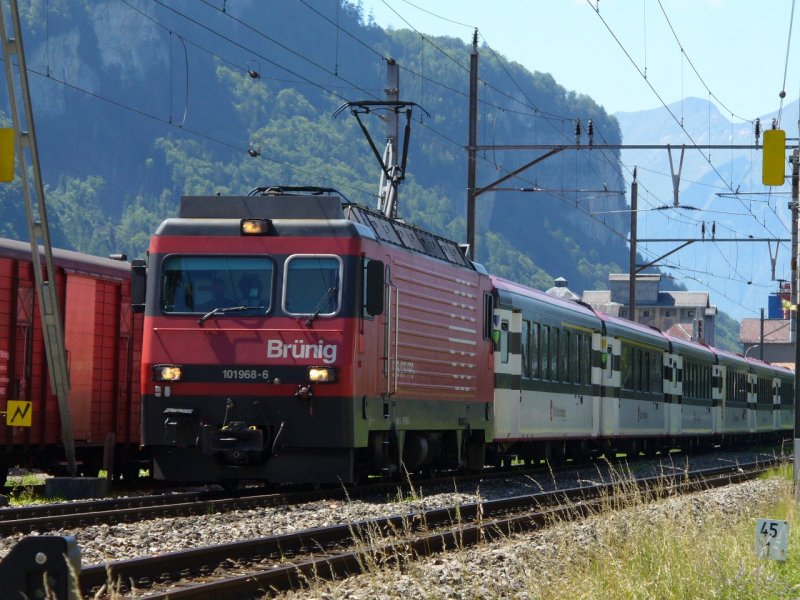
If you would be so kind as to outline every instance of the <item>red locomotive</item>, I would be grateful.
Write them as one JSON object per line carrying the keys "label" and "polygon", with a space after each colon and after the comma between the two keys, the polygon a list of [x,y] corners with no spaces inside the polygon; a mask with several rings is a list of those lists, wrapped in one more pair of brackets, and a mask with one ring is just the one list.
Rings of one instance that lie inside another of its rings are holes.
{"label": "red locomotive", "polygon": [[[102,467],[116,474],[135,475],[139,468],[140,409],[139,402],[142,318],[131,310],[131,286],[130,263],[55,249],[53,253],[57,288],[64,317],[65,339],[71,387],[68,399],[79,472],[95,477]],[[50,388],[29,244],[0,239],[0,407],[6,410],[10,400],[30,401],[31,427],[0,425],[0,475],[3,479],[12,466],[36,467],[57,472],[65,461],[57,399]]]}
{"label": "red locomotive", "polygon": [[491,306],[490,278],[467,260],[456,243],[344,201],[330,190],[311,188],[258,189],[246,197],[183,197],[178,218],[164,220],[150,243],[142,368],[143,444],[151,450],[156,478],[175,480],[230,481],[254,477],[275,482],[351,482],[363,475],[396,471],[401,460],[410,469],[458,465],[467,460],[476,467],[483,466],[483,448],[489,438],[493,381],[491,327],[483,318],[485,304]]}

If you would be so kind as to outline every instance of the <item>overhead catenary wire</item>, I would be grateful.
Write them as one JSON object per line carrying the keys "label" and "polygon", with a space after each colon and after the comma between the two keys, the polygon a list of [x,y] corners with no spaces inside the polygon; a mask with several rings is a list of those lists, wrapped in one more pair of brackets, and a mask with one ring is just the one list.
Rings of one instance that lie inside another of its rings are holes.
{"label": "overhead catenary wire", "polygon": [[682,57],[686,60],[700,82],[706,90],[710,97],[714,98],[718,104],[733,116],[742,121],[753,122],[752,118],[748,119],[737,115],[732,109],[728,108],[724,102],[715,94],[711,90],[689,56],[684,46],[681,42],[670,20],[662,3],[662,0],[658,0],[658,4],[670,30],[674,38],[680,49]]}
{"label": "overhead catenary wire", "polygon": [[[428,41],[436,50],[440,52],[455,64],[461,68],[466,70],[466,68],[442,48],[438,45],[429,40],[427,36],[418,31],[415,27],[384,0],[384,4],[400,18],[414,31],[423,39]],[[451,143],[458,143],[450,137],[435,129],[430,129],[434,134]],[[416,73],[412,70],[401,65],[401,68],[421,78],[421,80],[428,80],[422,74]],[[572,120],[565,117],[555,116],[551,114],[546,114],[545,118],[557,118],[563,122]],[[488,86],[508,96],[498,88],[482,80],[485,86]],[[534,116],[541,117],[540,110],[534,107]],[[513,78],[502,63],[501,65],[512,80]],[[333,23],[329,18],[325,20],[338,28],[338,24]],[[452,91],[465,95],[461,90],[451,90]],[[502,62],[497,55],[494,55],[498,62]],[[440,82],[432,81],[439,85],[444,85]],[[522,91],[518,84],[514,82],[518,89]],[[526,95],[526,100],[532,105],[530,100]],[[622,235],[619,231],[614,231],[618,235]],[[501,107],[500,110],[508,110]],[[606,224],[604,221],[600,220],[601,223]],[[300,1],[307,5],[303,0]],[[558,133],[558,129],[554,130]],[[609,159],[605,158],[606,162]]]}
{"label": "overhead catenary wire", "polygon": [[[679,126],[694,147],[698,145],[681,121],[669,107],[659,93],[653,86],[644,74],[639,66],[616,34],[608,23],[600,13],[599,7],[592,5],[591,0],[586,0],[589,5],[601,21],[614,40],[654,94],[667,112]],[[734,191],[710,159],[710,155],[708,156],[700,152],[714,172],[730,191]],[[741,200],[740,201],[743,207],[751,213],[754,219],[758,222],[757,218]],[[761,224],[772,236],[776,237],[766,226],[766,224]]]}
{"label": "overhead catenary wire", "polygon": [[[403,17],[393,9],[392,9],[403,21],[413,29],[416,31],[417,31],[408,21],[408,20]],[[439,51],[444,52],[438,45],[433,44]],[[414,4],[409,2],[404,2],[407,4],[412,5],[410,6],[415,6]],[[530,100],[529,98],[526,98],[529,104],[533,104]],[[699,223],[700,221],[699,219],[695,219],[694,221],[695,223]],[[728,188],[721,188],[724,189],[731,189],[731,187],[730,185],[726,187]],[[725,179],[720,176],[721,181],[725,182]],[[422,34],[418,34],[422,37],[426,37]],[[713,163],[710,163],[713,169],[714,167]],[[607,163],[608,162],[608,158],[606,157],[605,159]],[[469,25],[463,24],[462,25],[466,27]],[[388,5],[384,0],[384,4]],[[692,63],[692,67],[694,70],[694,66]],[[502,66],[502,61],[500,61],[501,63],[501,68]],[[724,211],[717,211],[720,212],[726,212]],[[484,86],[484,89],[486,89],[486,86]],[[618,167],[615,167],[615,169],[618,169]],[[751,213],[752,213],[752,211],[748,211]],[[488,47],[491,48],[491,46]],[[497,56],[495,55],[494,55],[495,57]],[[445,54],[447,54],[446,52]],[[747,208],[746,206],[745,208]],[[755,216],[754,214],[753,216]],[[448,56],[449,58],[449,55]],[[688,57],[687,58],[688,60]]]}
{"label": "overhead catenary wire", "polygon": [[787,45],[783,79],[780,92],[779,91],[780,105],[777,120],[779,125],[781,121],[784,99],[786,94],[785,90],[786,88],[786,83],[789,61],[789,57],[793,26],[793,18],[795,6],[795,0],[792,0],[789,23],[789,29],[787,39]]}
{"label": "overhead catenary wire", "polygon": [[[275,66],[280,69],[304,80],[311,82],[309,78],[289,69],[276,61],[252,49],[211,27],[166,4],[160,0],[151,0],[152,2],[173,13],[191,22],[200,28],[226,41],[232,45],[246,51]],[[241,25],[300,58],[330,75],[335,75],[329,69],[312,61],[300,53],[279,42],[243,21],[204,0],[199,0],[204,4],[208,5]],[[349,82],[339,75],[337,77],[359,91],[373,99],[378,99],[377,96],[353,83]],[[326,90],[344,101],[349,100],[332,90]]]}
{"label": "overhead catenary wire", "polygon": [[[463,146],[463,145],[448,135],[436,130],[435,128],[429,127],[426,129],[431,132],[435,136],[441,139],[445,142],[449,144]],[[320,89],[330,92],[332,86],[323,86],[306,77],[305,80],[300,80],[304,84],[312,85]],[[506,107],[500,107],[497,109],[510,112],[514,112],[514,109],[510,109]],[[490,87],[491,84],[486,83],[488,82],[483,82],[483,89],[485,90]],[[528,97],[522,105],[533,104]],[[208,136],[209,141],[217,141],[212,136]],[[603,160],[607,163],[611,164],[606,155]],[[502,62],[494,54],[493,58],[497,58],[502,68]],[[536,115],[536,110],[535,106],[532,110],[534,110],[534,115],[537,116],[542,117],[542,115]],[[237,144],[227,144],[231,147],[237,147]],[[432,79],[427,77],[423,81],[432,81]],[[500,88],[495,88],[500,94],[501,92]],[[559,119],[568,120],[564,117],[559,117]],[[300,74],[294,73],[290,74],[297,76]],[[337,32],[338,30],[345,31],[341,28],[337,28]],[[163,5],[164,4],[158,1],[157,4]],[[619,170],[619,166],[615,166],[614,168]],[[194,134],[195,133],[187,129],[190,133]],[[434,82],[438,85],[440,85],[440,82]],[[349,85],[347,89],[353,89]],[[187,43],[192,44],[191,42],[187,40]],[[519,111],[521,115],[524,111]],[[559,198],[562,202],[564,199]],[[331,72],[330,73],[335,75],[335,73]],[[282,68],[284,66],[278,65]],[[621,238],[625,236],[620,235]],[[184,35],[183,39],[186,39]],[[202,135],[202,132],[199,133]],[[487,47],[491,48],[490,46]],[[620,233],[616,232],[618,234]]]}

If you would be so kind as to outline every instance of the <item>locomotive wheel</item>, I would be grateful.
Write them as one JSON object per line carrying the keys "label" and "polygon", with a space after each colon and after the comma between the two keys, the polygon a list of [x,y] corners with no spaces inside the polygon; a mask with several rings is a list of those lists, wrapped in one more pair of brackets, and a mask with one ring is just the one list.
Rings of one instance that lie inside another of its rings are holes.
{"label": "locomotive wheel", "polygon": [[220,481],[220,484],[224,490],[229,492],[233,492],[237,490],[240,484],[240,480],[236,479],[224,479]]}

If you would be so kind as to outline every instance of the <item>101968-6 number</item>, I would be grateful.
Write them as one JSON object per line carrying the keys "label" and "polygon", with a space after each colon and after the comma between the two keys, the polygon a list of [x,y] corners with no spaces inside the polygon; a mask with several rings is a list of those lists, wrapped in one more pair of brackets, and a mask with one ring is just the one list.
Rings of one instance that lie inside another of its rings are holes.
{"label": "101968-6 number", "polygon": [[225,380],[248,381],[259,380],[257,381],[268,380],[269,376],[269,371],[266,369],[222,369],[222,378]]}

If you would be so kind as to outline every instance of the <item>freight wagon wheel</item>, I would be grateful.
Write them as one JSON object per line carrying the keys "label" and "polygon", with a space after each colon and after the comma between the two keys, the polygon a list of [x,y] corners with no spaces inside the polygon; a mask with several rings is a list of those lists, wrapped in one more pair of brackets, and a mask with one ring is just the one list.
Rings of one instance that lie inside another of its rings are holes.
{"label": "freight wagon wheel", "polygon": [[98,457],[92,455],[85,458],[83,465],[78,469],[84,477],[98,477],[102,466],[102,460]]}
{"label": "freight wagon wheel", "polygon": [[134,464],[130,465],[126,464],[127,465],[122,466],[120,470],[122,478],[126,484],[131,484],[135,483],[138,479],[139,475],[139,464]]}

